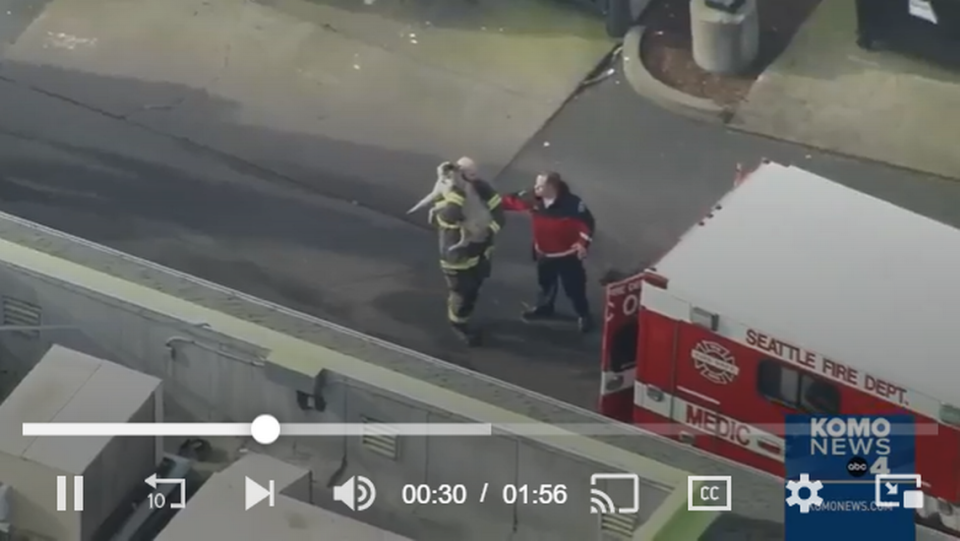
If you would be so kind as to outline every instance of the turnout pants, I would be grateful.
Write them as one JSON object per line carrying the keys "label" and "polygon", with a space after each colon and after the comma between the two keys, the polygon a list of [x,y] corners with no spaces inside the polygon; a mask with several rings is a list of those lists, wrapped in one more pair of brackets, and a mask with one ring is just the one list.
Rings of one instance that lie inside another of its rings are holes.
{"label": "turnout pants", "polygon": [[586,295],[586,271],[582,261],[575,255],[562,257],[554,258],[541,257],[537,259],[537,272],[539,291],[537,306],[538,310],[549,313],[554,311],[558,290],[561,285],[575,312],[580,317],[589,317],[589,306]]}
{"label": "turnout pants", "polygon": [[448,270],[443,272],[448,286],[447,312],[449,322],[455,326],[463,326],[467,325],[475,309],[480,290],[487,273],[482,263],[469,269],[453,271]]}

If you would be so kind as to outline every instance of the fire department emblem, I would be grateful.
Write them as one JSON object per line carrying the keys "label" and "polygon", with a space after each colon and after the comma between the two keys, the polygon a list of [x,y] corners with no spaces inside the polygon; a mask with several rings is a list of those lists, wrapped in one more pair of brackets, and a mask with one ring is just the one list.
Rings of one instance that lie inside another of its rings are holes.
{"label": "fire department emblem", "polygon": [[739,369],[732,354],[729,349],[717,343],[709,341],[701,341],[691,350],[691,356],[695,367],[703,377],[714,383],[723,385],[731,383],[738,375]]}

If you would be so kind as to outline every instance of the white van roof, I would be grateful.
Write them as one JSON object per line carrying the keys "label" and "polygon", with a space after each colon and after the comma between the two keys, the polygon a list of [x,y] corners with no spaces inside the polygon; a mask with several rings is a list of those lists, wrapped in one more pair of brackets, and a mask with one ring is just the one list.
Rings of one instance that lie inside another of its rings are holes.
{"label": "white van roof", "polygon": [[704,225],[692,228],[655,266],[656,273],[669,279],[669,290],[675,295],[794,344],[891,381],[942,402],[960,406],[960,388],[954,376],[960,363],[960,231],[951,227],[795,167],[766,162],[720,202]]}

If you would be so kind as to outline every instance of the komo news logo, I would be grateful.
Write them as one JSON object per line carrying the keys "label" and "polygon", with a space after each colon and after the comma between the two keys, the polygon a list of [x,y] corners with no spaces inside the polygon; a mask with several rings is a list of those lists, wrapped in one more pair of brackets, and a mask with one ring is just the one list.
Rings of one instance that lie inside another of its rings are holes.
{"label": "komo news logo", "polygon": [[[869,473],[876,475],[889,473],[888,458],[891,452],[890,444],[891,424],[886,418],[849,417],[847,418],[819,418],[811,420],[810,428],[811,444],[810,455],[815,456],[845,457],[853,455],[847,462],[846,471],[849,476],[856,478],[862,477]],[[871,464],[864,456],[876,456]]]}

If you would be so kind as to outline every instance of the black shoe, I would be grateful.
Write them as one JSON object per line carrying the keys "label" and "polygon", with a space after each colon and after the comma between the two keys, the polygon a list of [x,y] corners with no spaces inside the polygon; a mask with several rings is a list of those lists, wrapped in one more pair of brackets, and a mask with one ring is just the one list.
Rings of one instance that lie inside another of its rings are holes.
{"label": "black shoe", "polygon": [[465,324],[452,324],[452,328],[454,332],[464,343],[470,347],[480,346],[482,336],[478,330],[472,328]]}
{"label": "black shoe", "polygon": [[593,320],[590,316],[578,317],[578,326],[579,330],[582,334],[586,334],[590,332],[594,329],[594,324]]}
{"label": "black shoe", "polygon": [[521,314],[521,318],[525,321],[536,321],[550,319],[554,317],[554,309],[548,307],[544,307],[540,307],[528,308]]}

